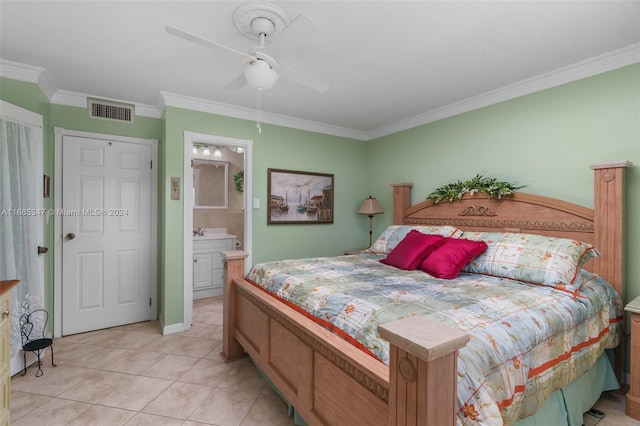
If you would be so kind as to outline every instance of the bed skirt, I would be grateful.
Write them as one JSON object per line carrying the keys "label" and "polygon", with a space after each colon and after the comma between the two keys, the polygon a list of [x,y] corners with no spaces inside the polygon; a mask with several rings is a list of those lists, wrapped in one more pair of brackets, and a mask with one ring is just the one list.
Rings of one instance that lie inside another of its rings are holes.
{"label": "bed skirt", "polygon": [[[598,360],[590,370],[573,382],[561,389],[551,394],[545,403],[533,416],[519,420],[514,426],[546,426],[550,425],[565,426],[581,426],[583,422],[583,414],[591,408],[601,396],[602,392],[619,389],[619,385],[608,354],[612,350],[607,350]],[[288,408],[289,415],[293,417],[294,424],[298,426],[306,426],[307,424],[269,379],[255,363],[254,364],[264,379],[283,400]]]}

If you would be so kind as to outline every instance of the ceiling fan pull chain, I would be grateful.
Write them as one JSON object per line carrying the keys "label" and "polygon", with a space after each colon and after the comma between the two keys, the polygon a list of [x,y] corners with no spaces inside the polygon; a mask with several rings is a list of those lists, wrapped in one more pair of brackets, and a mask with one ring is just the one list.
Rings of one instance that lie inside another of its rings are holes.
{"label": "ceiling fan pull chain", "polygon": [[261,133],[261,94],[262,90],[258,89],[257,94],[257,119],[256,126],[258,130],[259,133]]}

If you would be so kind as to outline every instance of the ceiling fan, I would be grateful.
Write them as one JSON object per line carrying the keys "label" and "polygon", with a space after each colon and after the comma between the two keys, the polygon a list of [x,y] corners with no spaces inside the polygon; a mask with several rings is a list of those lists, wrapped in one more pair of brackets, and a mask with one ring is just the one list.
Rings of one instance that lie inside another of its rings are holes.
{"label": "ceiling fan", "polygon": [[173,26],[167,26],[166,31],[170,34],[208,47],[224,49],[243,57],[246,64],[243,73],[230,83],[226,88],[239,90],[247,84],[251,87],[260,90],[266,90],[274,86],[280,77],[291,81],[308,88],[321,92],[328,90],[329,84],[312,76],[283,65],[280,60],[287,52],[305,43],[313,34],[317,27],[316,23],[310,18],[300,13],[292,21],[284,10],[272,4],[259,2],[252,2],[239,6],[234,12],[233,21],[240,32],[249,37],[259,40],[259,44],[246,53],[213,41],[201,37]]}

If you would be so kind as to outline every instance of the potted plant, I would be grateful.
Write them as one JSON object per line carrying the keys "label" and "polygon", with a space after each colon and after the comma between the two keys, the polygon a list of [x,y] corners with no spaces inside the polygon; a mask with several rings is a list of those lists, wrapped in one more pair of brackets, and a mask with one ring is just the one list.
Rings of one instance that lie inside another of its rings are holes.
{"label": "potted plant", "polygon": [[242,193],[243,193],[243,191],[244,171],[242,170],[238,172],[233,176],[235,188],[237,192]]}

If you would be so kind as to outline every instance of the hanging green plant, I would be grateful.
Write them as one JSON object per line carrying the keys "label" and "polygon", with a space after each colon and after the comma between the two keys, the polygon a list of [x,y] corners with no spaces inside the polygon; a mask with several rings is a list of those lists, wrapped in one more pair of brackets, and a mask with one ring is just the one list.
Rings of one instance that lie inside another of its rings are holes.
{"label": "hanging green plant", "polygon": [[443,200],[451,202],[461,199],[464,194],[468,193],[472,196],[477,192],[486,193],[489,198],[495,198],[499,200],[503,197],[512,195],[516,191],[527,185],[516,185],[503,181],[499,181],[495,178],[485,177],[478,173],[473,179],[465,181],[458,180],[457,182],[445,185],[437,189],[428,195],[426,199],[432,199],[436,204]]}
{"label": "hanging green plant", "polygon": [[233,176],[235,188],[239,193],[243,193],[243,191],[244,171],[242,170],[238,172]]}

